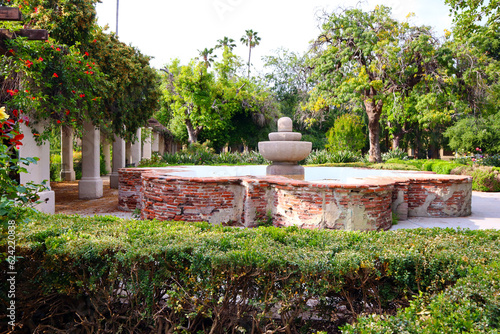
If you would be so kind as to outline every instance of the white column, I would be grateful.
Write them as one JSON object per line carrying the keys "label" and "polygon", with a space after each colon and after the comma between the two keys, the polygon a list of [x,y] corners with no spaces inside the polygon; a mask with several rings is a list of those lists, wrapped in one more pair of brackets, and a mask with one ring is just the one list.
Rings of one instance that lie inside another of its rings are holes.
{"label": "white column", "polygon": [[125,141],[121,138],[115,135],[115,140],[113,143],[113,151],[112,168],[112,172],[110,176],[110,188],[114,189],[118,189],[119,179],[118,170],[125,167],[126,153],[126,148]]}
{"label": "white column", "polygon": [[101,143],[103,148],[103,152],[105,164],[105,167],[108,174],[111,174],[112,170],[111,169],[111,144],[103,134],[101,132]]}
{"label": "white column", "polygon": [[74,181],[76,180],[74,168],[73,163],[73,128],[68,126],[63,126],[61,129],[61,156],[62,166],[60,176],[62,181]]}
{"label": "white column", "polygon": [[159,152],[159,140],[160,134],[156,131],[153,130],[152,135],[152,152]]}
{"label": "white column", "polygon": [[151,133],[152,135],[152,130],[151,128],[147,128],[147,131],[148,135],[145,139],[143,146],[143,150],[142,157],[144,159],[151,159],[152,153],[152,140]]}
{"label": "white column", "polygon": [[82,144],[82,178],[79,182],[79,199],[95,199],[103,197],[103,182],[100,176],[100,130],[95,128],[95,126],[90,122],[84,122]]}
{"label": "white column", "polygon": [[[40,145],[37,144],[30,128],[23,123],[20,123],[20,132],[26,135],[22,141],[23,145],[19,148],[19,156],[23,158],[34,157],[38,157],[40,160],[35,164],[30,164],[29,166],[25,166],[28,172],[28,173],[20,173],[20,183],[24,185],[30,181],[40,185],[45,179],[46,181],[47,190],[38,193],[41,203],[36,205],[35,208],[40,211],[51,214],[55,213],[55,195],[50,186],[50,142],[45,141]],[[43,132],[43,126],[39,125],[36,127],[39,132]]]}
{"label": "white column", "polygon": [[137,138],[135,142],[131,143],[131,157],[129,163],[135,165],[133,166],[137,166],[141,159],[141,137],[142,133],[141,128],[138,128],[136,134]]}

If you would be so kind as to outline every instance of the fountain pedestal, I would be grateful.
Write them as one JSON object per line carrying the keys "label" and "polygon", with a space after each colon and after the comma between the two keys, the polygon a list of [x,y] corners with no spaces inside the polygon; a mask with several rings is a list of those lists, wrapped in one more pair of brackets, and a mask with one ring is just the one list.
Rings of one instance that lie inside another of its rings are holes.
{"label": "fountain pedestal", "polygon": [[292,131],[292,120],[286,116],[278,120],[278,132],[274,132],[269,134],[270,141],[258,142],[259,151],[264,158],[273,162],[266,168],[266,175],[278,175],[296,179],[304,180],[304,168],[298,165],[298,162],[305,159],[311,151],[312,147],[312,142],[300,141],[302,134]]}

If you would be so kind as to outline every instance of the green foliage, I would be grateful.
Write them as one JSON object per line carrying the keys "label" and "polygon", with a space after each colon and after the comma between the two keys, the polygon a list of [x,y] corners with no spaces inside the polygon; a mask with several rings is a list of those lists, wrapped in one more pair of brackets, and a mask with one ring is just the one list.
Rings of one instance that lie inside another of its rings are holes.
{"label": "green foliage", "polygon": [[494,171],[490,168],[486,167],[478,167],[480,168],[475,168],[472,172],[473,181],[472,186],[473,190],[491,192],[500,192],[500,174],[498,171]]}
{"label": "green foliage", "polygon": [[141,161],[138,167],[163,167],[169,165],[232,165],[230,164],[260,165],[269,163],[257,152],[253,151],[249,151],[241,153],[237,152],[224,152],[217,154],[205,144],[204,145],[196,144],[192,144],[187,148],[173,154],[169,153],[165,153],[163,157],[158,156],[154,156],[150,159]]}
{"label": "green foliage", "polygon": [[62,166],[61,165],[61,155],[59,154],[51,154],[50,159],[50,181],[60,181],[60,175]]}
{"label": "green foliage", "polygon": [[364,147],[366,138],[363,129],[364,125],[361,118],[358,115],[344,114],[335,119],[334,127],[329,130],[327,134],[327,138],[328,142],[326,146],[327,150],[332,152],[341,151],[351,151],[355,153],[360,153],[361,149]]}
{"label": "green foliage", "polygon": [[500,262],[494,262],[487,266],[483,265],[473,268],[469,276],[459,279],[455,285],[443,292],[434,295],[422,294],[410,303],[409,307],[395,316],[366,316],[360,317],[358,323],[344,327],[342,333],[362,334],[395,333],[496,333],[500,328],[500,300],[498,291],[500,290]]}
{"label": "green foliage", "polygon": [[378,6],[372,11],[367,12],[357,9],[340,10],[330,15],[323,23],[321,33],[312,46],[316,54],[311,63],[314,68],[313,80],[319,81],[312,92],[309,107],[313,110],[329,109],[333,107],[349,110],[364,109],[368,117],[368,128],[370,135],[370,162],[381,162],[381,155],[379,139],[380,131],[379,122],[385,103],[397,93],[406,96],[437,69],[436,50],[437,42],[432,36],[428,27],[413,26],[406,22],[399,22],[391,18],[390,8],[383,6]]}
{"label": "green foliage", "polygon": [[475,152],[476,148],[481,148],[485,153],[494,154],[500,154],[500,111],[499,113],[482,118],[467,118],[460,120],[452,126],[448,128],[444,134],[449,140],[449,147],[456,151],[461,153],[470,152]]}
{"label": "green foliage", "polygon": [[398,148],[394,149],[392,149],[389,151],[382,154],[382,159],[383,161],[387,161],[391,159],[395,159],[404,160],[408,158],[408,154],[405,150]]}
{"label": "green foliage", "polygon": [[[485,268],[494,268],[499,255],[500,231],[465,231],[434,229],[402,230],[394,232],[352,232],[265,227],[254,229],[241,229],[198,223],[191,224],[157,221],[123,221],[115,217],[73,217],[40,215],[29,224],[18,227],[16,292],[19,315],[18,323],[44,327],[49,320],[52,330],[70,325],[82,330],[101,331],[172,331],[179,326],[192,333],[200,330],[218,332],[240,328],[278,331],[287,328],[293,333],[302,329],[336,331],[335,327],[355,320],[360,314],[379,313],[394,309],[395,305],[407,305],[408,300],[422,292],[429,296],[439,296],[441,291],[453,295],[453,284],[458,281],[457,288],[463,287],[461,279],[488,280],[499,275]],[[489,287],[485,300],[498,300],[498,279],[492,284],[482,286]],[[325,327],[325,323],[302,316],[311,312],[317,317],[330,320],[333,314],[338,318]],[[485,319],[497,313],[494,303],[485,309]],[[82,303],[85,307],[73,309],[74,303]],[[7,283],[4,279],[0,284],[3,292]],[[47,307],[48,296],[52,299],[51,308]],[[46,317],[36,317],[43,311]],[[87,321],[80,322],[85,313]],[[2,271],[7,264],[1,261]],[[314,307],[310,300],[318,301]],[[476,283],[470,290],[478,289]],[[273,317],[277,312],[281,317]]]}
{"label": "green foliage", "polygon": [[256,147],[258,141],[264,139],[260,137],[263,129],[267,128],[273,118],[276,108],[272,94],[263,84],[252,79],[243,78],[237,75],[240,63],[229,47],[224,47],[221,61],[213,64],[211,71],[205,62],[193,60],[187,65],[181,65],[179,60],[174,60],[163,69],[162,82],[162,108],[156,115],[157,119],[168,127],[177,138],[185,142],[194,143],[209,140],[213,143],[214,147],[220,149],[228,144],[233,145],[245,144],[251,147]]}
{"label": "green foliage", "polygon": [[338,163],[345,163],[356,162],[360,161],[360,157],[355,153],[351,151],[341,151],[329,152],[325,150],[313,150],[306,159],[306,164],[310,165],[315,164],[315,165],[319,164]]}
{"label": "green foliage", "polygon": [[438,174],[450,174],[451,171],[456,168],[460,166],[462,166],[463,165],[457,162],[447,161],[446,161],[435,159],[432,160],[428,160],[422,164],[422,170],[427,171],[432,171]]}
{"label": "green foliage", "polygon": [[[144,56],[136,49],[121,42],[113,35],[105,34],[96,22],[95,4],[98,0],[36,0],[28,2],[23,0],[13,0],[13,4],[20,5],[24,17],[29,19],[30,26],[49,30],[50,36],[49,43],[33,41],[18,38],[9,42],[15,57],[2,56],[0,60],[7,85],[16,94],[12,96],[0,96],[3,101],[7,101],[11,110],[22,110],[26,113],[36,111],[30,115],[32,122],[39,120],[49,121],[42,136],[46,140],[53,128],[65,124],[79,129],[86,119],[106,132],[113,132],[127,139],[131,139],[137,128],[144,125],[157,107],[159,96],[159,85],[157,73],[149,65],[149,58]],[[23,88],[17,91],[20,83]]]}
{"label": "green foliage", "polygon": [[19,132],[19,122],[9,118],[5,111],[5,106],[0,109],[0,225],[4,228],[9,221],[21,222],[32,210],[32,206],[37,203],[39,197],[37,193],[46,189],[45,179],[41,185],[30,182],[20,185],[19,178],[20,173],[27,173],[26,165],[36,164],[39,159],[30,157],[26,158],[18,157],[18,149],[22,144],[22,140],[25,136]]}

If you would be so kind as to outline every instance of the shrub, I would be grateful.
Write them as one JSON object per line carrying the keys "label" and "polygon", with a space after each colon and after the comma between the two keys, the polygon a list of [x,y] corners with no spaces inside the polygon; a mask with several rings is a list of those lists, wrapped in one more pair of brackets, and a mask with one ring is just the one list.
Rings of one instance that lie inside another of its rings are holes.
{"label": "shrub", "polygon": [[306,164],[312,164],[319,165],[328,163],[330,154],[328,151],[324,150],[313,150],[306,159]]}
{"label": "shrub", "polygon": [[385,161],[389,160],[390,159],[397,159],[404,160],[408,158],[408,156],[407,152],[399,148],[395,148],[397,149],[391,149],[391,150],[387,152],[382,154],[382,160]]}
{"label": "shrub", "polygon": [[472,152],[477,148],[483,148],[486,153],[493,154],[500,154],[500,112],[498,113],[487,117],[475,118],[467,118],[460,120],[446,130],[444,134],[449,140],[449,146],[454,150],[462,153],[467,152]]}
{"label": "shrub", "polygon": [[495,262],[487,266],[482,265],[471,269],[471,273],[466,277],[459,279],[456,285],[445,291],[435,295],[423,294],[411,302],[409,307],[396,316],[364,316],[360,318],[357,324],[345,326],[342,332],[346,334],[391,333],[498,333],[500,326],[500,262]]}
{"label": "shrub", "polygon": [[143,159],[139,162],[138,167],[163,167],[167,165],[163,160],[162,156],[157,152],[153,152],[152,155],[153,156],[149,159]]}
{"label": "shrub", "polygon": [[[20,225],[17,232],[16,297],[17,323],[30,332],[64,330],[68,328],[80,332],[174,332],[182,330],[188,332],[260,331],[291,332],[337,331],[337,326],[353,322],[358,315],[370,313],[382,314],[408,305],[408,301],[421,292],[431,297],[476,273],[473,268],[491,267],[500,255],[500,231],[464,231],[432,229],[402,230],[391,232],[353,232],[269,227],[254,229],[240,229],[207,224],[154,221],[122,221],[115,217],[73,217],[40,215],[28,225]],[[489,285],[489,300],[498,299],[498,283]],[[7,291],[7,280],[0,280],[0,291]],[[7,261],[0,261],[0,270],[6,270]],[[491,302],[488,315],[497,314]]]}
{"label": "shrub", "polygon": [[365,134],[363,130],[364,125],[360,116],[345,114],[340,116],[335,120],[334,127],[329,130],[327,134],[327,140],[328,142],[325,146],[329,152],[344,151],[350,151],[359,153],[365,145]]}
{"label": "shrub", "polygon": [[485,191],[496,192],[500,191],[500,174],[496,171],[492,170],[492,168],[483,167],[479,167],[474,169],[471,176],[473,177],[472,188],[474,190],[481,191]]}
{"label": "shrub", "polygon": [[60,181],[60,175],[62,166],[61,163],[61,158],[60,154],[51,154],[50,159],[50,181]]}

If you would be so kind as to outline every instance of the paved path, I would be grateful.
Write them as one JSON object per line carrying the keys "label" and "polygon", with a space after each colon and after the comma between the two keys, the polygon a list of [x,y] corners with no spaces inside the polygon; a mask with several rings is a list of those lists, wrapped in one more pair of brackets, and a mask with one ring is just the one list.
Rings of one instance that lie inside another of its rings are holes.
{"label": "paved path", "polygon": [[445,227],[476,229],[500,229],[500,192],[493,193],[475,192],[474,190],[472,197],[472,215],[467,217],[453,218],[434,218],[412,217],[405,221],[401,221],[390,229],[392,230],[409,228],[430,227],[428,228],[434,227],[447,228]]}

